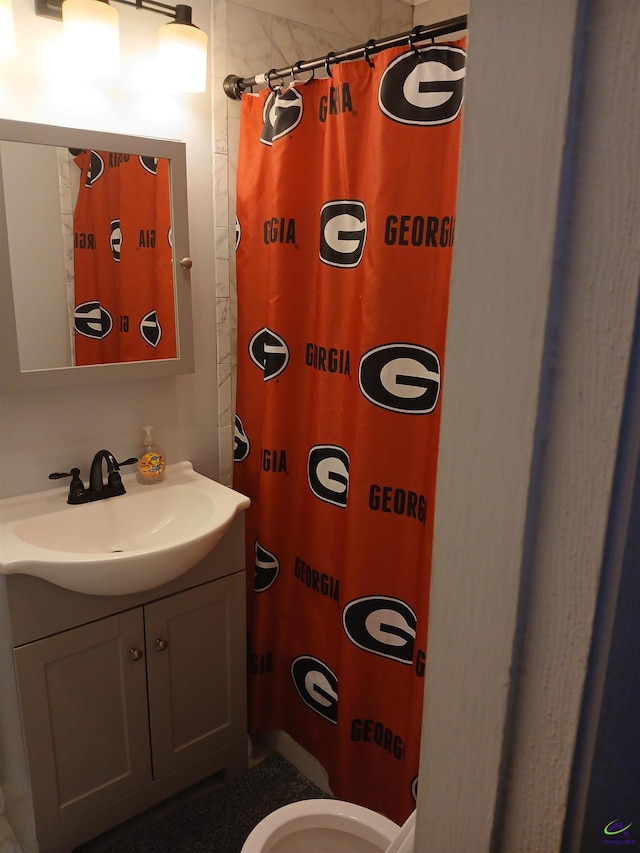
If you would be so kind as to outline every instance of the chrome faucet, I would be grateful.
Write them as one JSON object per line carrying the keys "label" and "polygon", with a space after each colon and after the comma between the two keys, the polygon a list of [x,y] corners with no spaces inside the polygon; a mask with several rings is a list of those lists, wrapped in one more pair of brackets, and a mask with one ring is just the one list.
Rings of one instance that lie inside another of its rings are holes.
{"label": "chrome faucet", "polygon": [[[57,479],[68,476],[72,477],[69,494],[67,500],[68,504],[81,504],[125,494],[125,488],[122,482],[120,472],[120,466],[136,463],[138,458],[132,457],[127,459],[122,462],[118,462],[112,452],[102,449],[95,454],[90,467],[89,488],[85,489],[84,485],[79,476],[80,472],[78,468],[72,468],[69,473],[63,473],[55,472],[49,475],[49,479]],[[107,480],[106,485],[103,479],[103,465],[106,461],[107,471]]]}

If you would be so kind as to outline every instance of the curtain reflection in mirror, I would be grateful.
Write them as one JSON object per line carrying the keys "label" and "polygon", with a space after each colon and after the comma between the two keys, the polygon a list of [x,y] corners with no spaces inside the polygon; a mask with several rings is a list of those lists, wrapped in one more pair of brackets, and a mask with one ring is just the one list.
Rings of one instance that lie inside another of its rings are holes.
{"label": "curtain reflection in mirror", "polygon": [[[72,237],[73,323],[76,365],[87,365],[176,358],[176,339],[170,210],[169,163],[166,159],[106,151],[69,149],[70,165],[68,178],[60,171],[61,195],[63,202],[63,230],[67,232],[66,247]],[[65,226],[65,196],[75,198],[72,236]],[[67,282],[72,275],[67,261]]]}

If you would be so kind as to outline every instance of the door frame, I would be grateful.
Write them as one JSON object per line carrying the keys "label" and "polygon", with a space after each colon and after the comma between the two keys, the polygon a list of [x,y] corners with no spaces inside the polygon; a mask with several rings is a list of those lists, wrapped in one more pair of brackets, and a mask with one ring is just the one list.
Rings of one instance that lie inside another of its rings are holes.
{"label": "door frame", "polygon": [[637,167],[639,117],[628,104],[638,48],[639,10],[636,0],[527,0],[472,0],[469,15],[469,57],[449,325],[444,380],[416,842],[421,852],[560,850],[600,579],[638,297],[639,268],[630,217],[640,209],[640,184]]}

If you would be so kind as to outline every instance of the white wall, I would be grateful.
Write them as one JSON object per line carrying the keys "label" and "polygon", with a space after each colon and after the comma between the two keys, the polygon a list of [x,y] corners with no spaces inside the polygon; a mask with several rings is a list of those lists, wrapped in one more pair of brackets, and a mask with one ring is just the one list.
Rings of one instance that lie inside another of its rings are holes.
{"label": "white wall", "polygon": [[70,367],[72,363],[71,338],[67,300],[58,151],[56,147],[30,145],[28,155],[24,145],[0,140],[0,153],[16,324],[20,332],[18,339],[20,362],[23,371],[46,368]]}

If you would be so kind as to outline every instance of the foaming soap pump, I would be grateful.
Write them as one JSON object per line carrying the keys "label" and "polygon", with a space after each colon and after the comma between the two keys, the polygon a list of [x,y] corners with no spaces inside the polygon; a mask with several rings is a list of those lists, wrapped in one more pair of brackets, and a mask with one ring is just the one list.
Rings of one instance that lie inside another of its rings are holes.
{"label": "foaming soap pump", "polygon": [[142,484],[152,484],[162,482],[165,477],[166,458],[164,452],[158,445],[153,436],[153,426],[148,425],[143,427],[145,435],[144,436],[136,473],[138,482]]}

